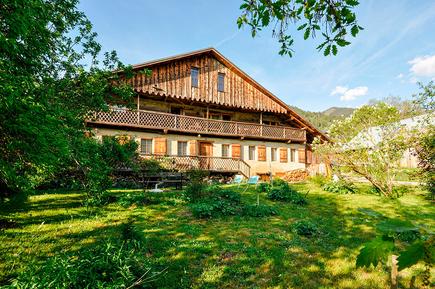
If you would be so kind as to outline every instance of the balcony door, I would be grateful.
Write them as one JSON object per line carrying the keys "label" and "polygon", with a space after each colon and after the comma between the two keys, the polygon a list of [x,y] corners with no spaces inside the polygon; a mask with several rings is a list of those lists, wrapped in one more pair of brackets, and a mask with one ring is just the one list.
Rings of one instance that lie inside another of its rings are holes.
{"label": "balcony door", "polygon": [[210,142],[200,142],[199,145],[200,166],[201,169],[209,170],[212,169],[212,161],[211,157],[213,156],[213,144]]}

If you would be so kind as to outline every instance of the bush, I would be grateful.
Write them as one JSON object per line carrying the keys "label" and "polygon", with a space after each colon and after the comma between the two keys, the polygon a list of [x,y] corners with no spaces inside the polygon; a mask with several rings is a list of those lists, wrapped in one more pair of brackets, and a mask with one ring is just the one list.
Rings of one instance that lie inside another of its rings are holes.
{"label": "bush", "polygon": [[[33,263],[12,282],[11,288],[104,288],[125,288],[131,285],[150,269],[151,265],[146,256],[146,250],[142,246],[140,241],[133,239],[125,239],[134,236],[131,222],[123,225],[122,234],[120,240],[106,240],[81,251],[63,254],[59,254],[49,259],[43,264]],[[148,272],[143,279],[146,282],[157,275]]]}
{"label": "bush", "polygon": [[278,213],[277,209],[271,206],[263,205],[245,205],[243,208],[243,215],[253,217],[265,217],[275,215],[279,214]]}
{"label": "bush", "polygon": [[184,191],[186,196],[191,202],[195,202],[201,199],[207,195],[208,191],[207,192],[208,187],[207,182],[206,184],[205,179],[208,174],[207,172],[199,170],[193,170],[188,173],[189,183],[186,187]]}
{"label": "bush", "polygon": [[263,182],[259,184],[257,190],[262,193],[268,192],[270,189],[270,184],[266,182]]}
{"label": "bush", "polygon": [[319,186],[320,187],[324,186],[324,185],[330,181],[330,178],[327,177],[323,175],[317,174],[316,175],[309,178],[309,181]]}
{"label": "bush", "polygon": [[316,225],[313,223],[309,221],[301,220],[302,221],[298,221],[293,224],[293,230],[299,235],[307,237],[310,237],[318,233],[318,229]]}
{"label": "bush", "polygon": [[234,215],[239,214],[242,208],[241,203],[241,198],[240,193],[234,191],[229,189],[224,189],[218,186],[210,186],[204,190],[200,198],[191,200],[191,204],[190,206],[192,213],[195,217],[202,218],[209,218],[213,217],[222,216]]}
{"label": "bush", "polygon": [[280,178],[274,178],[272,182],[272,183],[274,187],[278,186],[289,185],[287,184],[289,183],[284,180]]}
{"label": "bush", "polygon": [[275,186],[272,188],[270,188],[267,194],[267,198],[277,201],[282,201],[291,202],[297,205],[306,205],[307,203],[306,198],[293,188],[289,186],[289,184],[285,182],[280,182],[280,186]]}
{"label": "bush", "polygon": [[340,180],[338,181],[332,181],[325,184],[322,188],[325,191],[333,193],[342,194],[352,194],[356,193],[356,188],[354,184],[350,182],[344,180]]}

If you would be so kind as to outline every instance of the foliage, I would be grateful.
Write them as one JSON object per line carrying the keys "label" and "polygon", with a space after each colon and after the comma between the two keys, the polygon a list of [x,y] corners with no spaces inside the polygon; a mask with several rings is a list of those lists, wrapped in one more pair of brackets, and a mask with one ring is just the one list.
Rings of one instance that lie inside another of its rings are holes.
{"label": "foliage", "polygon": [[[369,240],[379,219],[360,212],[360,208],[368,208],[389,218],[394,217],[410,219],[417,224],[424,224],[432,229],[435,218],[435,208],[431,202],[421,196],[424,191],[417,187],[411,187],[412,191],[399,200],[390,201],[368,194],[342,195],[325,194],[319,187],[309,183],[298,183],[291,185],[302,193],[310,189],[308,197],[310,207],[299,207],[267,200],[264,194],[260,194],[262,204],[272,205],[279,210],[279,215],[263,218],[238,216],[205,220],[198,220],[186,212],[187,203],[180,201],[169,207],[163,202],[127,208],[111,203],[103,207],[87,208],[80,204],[87,194],[62,190],[42,190],[30,195],[27,202],[12,210],[8,204],[0,205],[0,285],[5,287],[35,260],[40,263],[63,252],[80,252],[106,238],[120,239],[122,229],[125,235],[129,235],[128,230],[118,226],[132,216],[136,219],[135,225],[136,231],[142,238],[146,257],[153,271],[167,269],[161,277],[143,287],[176,289],[181,288],[271,288],[275,287],[310,288],[333,287],[338,289],[361,288],[389,288],[387,266],[378,266],[375,271],[355,267],[355,258],[362,244]],[[298,236],[291,225],[298,220],[312,220],[321,232],[308,240]],[[424,270],[423,264],[419,263],[401,274],[400,283],[408,285],[412,276]],[[252,185],[242,195],[242,204],[255,204],[255,191]],[[179,192],[165,190],[161,195],[166,199],[179,196]],[[132,191],[130,190],[115,190],[108,193],[117,197]],[[421,288],[421,278],[417,278],[415,288]],[[258,270],[260,264],[266,264],[266,270]],[[2,226],[7,219],[11,227]],[[361,189],[367,188],[368,184],[361,184]],[[228,187],[238,191],[237,185]],[[352,278],[352,276],[364,276],[364,278]]]}
{"label": "foliage", "polygon": [[391,253],[394,248],[394,244],[389,240],[385,240],[381,238],[377,238],[365,244],[364,247],[360,251],[359,255],[357,256],[356,263],[356,267],[368,267],[372,265],[376,267],[381,260],[386,260]]}
{"label": "foliage", "polygon": [[[127,79],[132,76],[131,67],[125,67],[119,62],[115,52],[105,53],[104,57],[100,56],[101,47],[96,40],[97,34],[92,31],[92,25],[83,13],[77,10],[78,0],[55,1],[31,0],[5,1],[0,10],[0,68],[0,112],[0,186],[2,194],[10,194],[29,190],[50,179],[54,178],[57,173],[75,166],[83,168],[87,171],[85,179],[92,179],[96,182],[86,185],[91,190],[96,190],[97,183],[105,184],[105,169],[99,167],[101,153],[95,140],[88,138],[90,131],[84,124],[84,119],[91,116],[90,111],[108,110],[108,103],[128,105],[134,94],[132,88],[111,71],[116,68],[125,69]],[[102,174],[102,180],[95,180]]]}
{"label": "foliage", "polygon": [[195,202],[206,196],[206,195],[210,193],[210,190],[208,190],[208,185],[205,180],[205,179],[208,174],[208,172],[200,170],[193,170],[188,173],[189,183],[186,187],[184,191],[186,196],[190,199],[191,202]]}
{"label": "foliage", "polygon": [[275,208],[271,206],[265,205],[245,205],[243,208],[243,215],[253,217],[264,217],[278,215],[278,210]]}
{"label": "foliage", "polygon": [[94,245],[79,252],[62,253],[50,258],[41,265],[37,263],[32,264],[13,281],[11,288],[126,288],[132,284],[140,285],[149,281],[155,278],[157,274],[151,271],[151,264],[146,255],[146,248],[144,248],[140,240],[134,239],[139,236],[135,232],[131,222],[123,225],[121,240],[110,240],[101,241]]}
{"label": "foliage", "polygon": [[248,25],[251,30],[252,37],[255,37],[259,31],[269,26],[273,26],[272,35],[277,38],[281,47],[278,54],[292,56],[294,52],[292,48],[294,43],[294,38],[288,31],[293,31],[293,26],[299,31],[303,31],[303,37],[306,41],[311,35],[314,39],[319,32],[323,38],[323,42],[317,46],[318,51],[323,51],[325,56],[332,54],[336,55],[339,47],[343,47],[349,45],[349,35],[355,37],[363,28],[358,25],[354,11],[360,2],[356,0],[320,1],[319,0],[305,1],[275,1],[253,0],[244,0],[240,8],[243,12],[237,21],[239,28],[244,25]]}
{"label": "foliage", "polygon": [[[290,107],[302,116],[308,120],[316,127],[323,131],[328,131],[330,126],[333,122],[338,120],[342,120],[347,117],[353,112],[354,108],[340,108],[334,107],[322,112],[316,112],[306,111],[294,106]],[[337,113],[327,113],[331,110],[337,110]]]}
{"label": "foliage", "polygon": [[313,236],[318,233],[318,229],[316,225],[310,221],[302,220],[295,222],[292,227],[297,234],[302,236],[309,237]]}
{"label": "foliage", "polygon": [[425,184],[433,200],[435,197],[435,127],[433,122],[435,107],[435,82],[431,81],[426,85],[419,83],[421,91],[415,96],[415,103],[419,106],[423,108],[427,116],[426,122],[427,128],[426,132],[420,136],[416,138],[416,152],[419,159],[419,166],[420,170],[418,175]]}
{"label": "foliage", "polygon": [[331,181],[327,183],[325,183],[322,187],[323,190],[328,192],[340,194],[352,194],[356,193],[356,188],[354,184],[348,181],[344,180],[340,179],[342,180],[335,181]]}
{"label": "foliage", "polygon": [[368,267],[372,265],[376,267],[379,263],[385,263],[391,254],[399,254],[398,261],[398,269],[402,270],[416,264],[421,261],[425,264],[426,269],[423,273],[424,285],[429,283],[430,268],[434,265],[435,259],[435,248],[434,244],[435,240],[433,234],[422,228],[417,227],[410,222],[397,219],[388,219],[381,222],[377,225],[379,236],[364,245],[357,256],[356,263],[356,267]]}
{"label": "foliage", "polygon": [[190,206],[192,213],[195,217],[202,218],[207,218],[240,214],[242,208],[241,203],[241,197],[239,193],[234,191],[230,189],[225,189],[221,187],[217,186],[210,186],[205,189],[200,197],[192,200]]}
{"label": "foliage", "polygon": [[270,183],[266,182],[261,182],[263,183],[259,183],[257,188],[258,192],[265,193],[269,191],[270,189],[270,185],[271,187]]}
{"label": "foliage", "polygon": [[413,137],[413,133],[399,124],[400,116],[399,111],[394,107],[381,102],[372,105],[366,105],[359,108],[348,118],[342,121],[335,122],[331,127],[330,134],[331,142],[325,143],[321,143],[318,139],[313,149],[330,160],[334,166],[334,169],[350,171],[368,180],[373,186],[377,188],[382,195],[389,197],[394,197],[394,182],[398,169],[399,161],[402,157],[404,152],[409,146]]}
{"label": "foliage", "polygon": [[316,174],[316,175],[310,177],[309,180],[311,182],[315,184],[320,187],[321,187],[327,183],[330,182],[330,178],[329,178],[325,176],[320,174]]}
{"label": "foliage", "polygon": [[289,202],[291,202],[297,205],[301,205],[302,206],[307,204],[306,198],[299,193],[298,191],[293,188],[286,182],[280,179],[275,179],[274,182],[274,186],[269,188],[267,192],[267,198],[271,200]]}

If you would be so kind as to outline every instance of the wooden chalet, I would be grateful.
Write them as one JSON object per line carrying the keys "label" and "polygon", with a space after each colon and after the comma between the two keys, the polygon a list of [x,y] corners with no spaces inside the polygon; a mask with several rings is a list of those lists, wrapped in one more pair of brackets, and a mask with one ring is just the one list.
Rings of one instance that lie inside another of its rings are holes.
{"label": "wooden chalet", "polygon": [[94,128],[98,138],[108,135],[125,135],[138,141],[141,154],[145,157],[155,158],[161,160],[179,170],[187,170],[196,168],[225,173],[240,173],[246,176],[257,174],[280,173],[309,167],[314,161],[309,146],[315,137],[326,138],[321,132],[287,105],[213,48],[209,48],[184,54],[134,65],[134,70],[151,69],[151,75],[138,74],[128,81],[137,93],[135,101],[137,109],[131,110],[115,107],[109,112],[98,112],[86,123]]}

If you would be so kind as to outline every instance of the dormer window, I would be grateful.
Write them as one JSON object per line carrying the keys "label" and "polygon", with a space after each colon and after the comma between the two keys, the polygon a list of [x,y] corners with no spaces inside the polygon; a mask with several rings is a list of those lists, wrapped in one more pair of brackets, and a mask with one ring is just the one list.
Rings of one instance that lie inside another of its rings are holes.
{"label": "dormer window", "polygon": [[219,92],[224,92],[224,86],[225,74],[223,73],[218,73],[218,84],[217,88]]}
{"label": "dormer window", "polygon": [[199,68],[196,67],[192,67],[191,70],[191,86],[194,87],[199,87]]}

